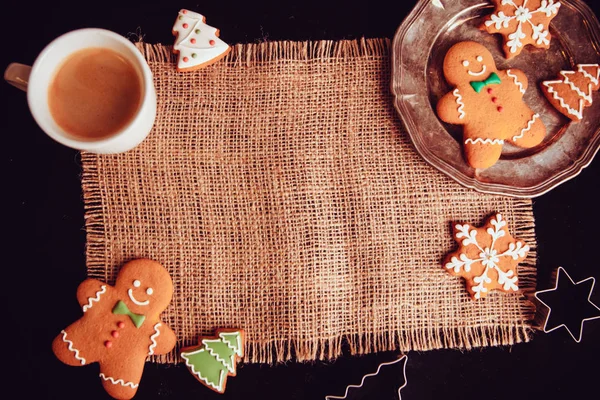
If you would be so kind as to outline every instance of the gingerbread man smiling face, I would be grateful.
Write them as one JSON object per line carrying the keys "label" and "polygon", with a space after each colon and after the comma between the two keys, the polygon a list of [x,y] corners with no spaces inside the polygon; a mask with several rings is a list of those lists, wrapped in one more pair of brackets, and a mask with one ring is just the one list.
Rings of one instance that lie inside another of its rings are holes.
{"label": "gingerbread man smiling face", "polygon": [[509,142],[519,147],[528,148],[536,146],[543,140],[546,131],[539,115],[535,113],[523,102],[522,98],[527,88],[527,79],[522,71],[514,69],[498,70],[491,53],[483,46],[475,42],[460,42],[452,47],[445,56],[443,69],[446,80],[456,88],[441,98],[436,108],[438,115],[442,121],[453,124],[464,125],[463,136],[463,143],[466,159],[473,168],[489,168],[500,158],[504,142]]}
{"label": "gingerbread man smiling face", "polygon": [[130,399],[135,395],[141,378],[145,361],[149,355],[167,353],[173,349],[176,343],[176,337],[172,330],[159,320],[160,313],[169,305],[173,291],[172,281],[166,269],[154,261],[141,259],[129,262],[122,267],[114,287],[94,279],[89,279],[80,284],[77,293],[77,298],[84,314],[82,318],[63,330],[53,341],[53,351],[60,360],[69,365],[80,366],[96,362],[100,363],[100,377],[105,390],[113,397],[119,399]]}
{"label": "gingerbread man smiling face", "polygon": [[126,294],[127,298],[126,302],[130,310],[144,314],[151,313],[160,314],[169,304],[171,300],[173,289],[170,276],[166,270],[158,263],[149,263],[143,268],[131,268],[132,264],[128,263],[123,267],[118,276],[115,286],[115,290],[121,294]]}
{"label": "gingerbread man smiling face", "polygon": [[444,75],[449,84],[456,86],[463,84],[461,83],[481,80],[487,78],[490,74],[498,72],[492,55],[486,48],[473,42],[464,42],[454,46],[447,52],[444,62]]}

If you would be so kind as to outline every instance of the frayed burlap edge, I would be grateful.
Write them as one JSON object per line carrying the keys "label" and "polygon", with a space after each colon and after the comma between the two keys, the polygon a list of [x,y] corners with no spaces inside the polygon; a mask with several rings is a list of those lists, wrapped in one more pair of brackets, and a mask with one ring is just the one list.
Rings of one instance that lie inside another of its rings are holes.
{"label": "frayed burlap edge", "polygon": [[[219,62],[224,62],[234,67],[239,65],[252,66],[265,62],[289,60],[296,61],[305,61],[310,60],[327,62],[327,59],[338,58],[369,57],[389,56],[390,39],[363,39],[357,40],[325,41],[327,40],[298,42],[286,41],[239,44],[233,45],[231,51]],[[149,62],[175,62],[178,56],[172,52],[172,46],[156,45],[140,42],[135,45]]]}

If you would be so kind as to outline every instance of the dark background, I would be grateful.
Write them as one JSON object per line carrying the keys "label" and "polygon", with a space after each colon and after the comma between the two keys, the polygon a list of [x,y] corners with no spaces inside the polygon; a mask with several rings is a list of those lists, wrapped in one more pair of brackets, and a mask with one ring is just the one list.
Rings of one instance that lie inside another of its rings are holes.
{"label": "dark background", "polygon": [[[85,234],[80,179],[81,168],[78,152],[53,142],[37,127],[28,110],[25,93],[0,82],[2,153],[2,229],[2,315],[7,316],[2,325],[3,369],[0,380],[5,393],[19,393],[27,398],[108,399],[99,382],[97,365],[75,368],[61,364],[51,353],[51,342],[60,330],[79,317],[81,312],[75,298],[76,288],[85,277]],[[397,0],[390,2],[375,0],[355,4],[344,1],[290,1],[270,2],[236,1],[223,2],[165,1],[156,4],[140,1],[100,1],[40,2],[13,1],[0,6],[0,31],[3,36],[0,66],[3,70],[10,61],[31,64],[43,47],[60,34],[77,28],[100,27],[125,35],[141,31],[146,42],[172,44],[171,27],[179,9],[186,8],[205,14],[209,24],[221,29],[221,38],[230,44],[268,40],[290,40],[353,39],[363,37],[391,37],[415,2]],[[446,350],[410,353],[407,366],[408,386],[402,390],[402,399],[520,399],[599,398],[597,361],[600,356],[600,319],[586,323],[582,343],[576,344],[563,328],[550,334],[537,334],[533,342],[509,347],[478,349],[470,351]],[[238,370],[238,376],[229,380],[226,395],[219,396],[198,383],[184,367],[147,364],[136,398],[213,399],[323,399],[326,394],[342,395],[346,385],[359,382],[362,375],[376,370],[378,363],[395,359],[394,352],[360,357],[346,356],[331,362],[300,363],[291,362],[273,367],[265,365],[243,365]],[[577,177],[534,201],[539,247],[539,288],[551,287],[551,272],[562,264],[576,281],[592,275],[600,278],[598,254],[600,160],[596,160]],[[386,373],[366,398],[393,399],[394,376]],[[600,305],[600,288],[596,288],[591,300]],[[590,6],[600,14],[600,1],[589,1]]]}

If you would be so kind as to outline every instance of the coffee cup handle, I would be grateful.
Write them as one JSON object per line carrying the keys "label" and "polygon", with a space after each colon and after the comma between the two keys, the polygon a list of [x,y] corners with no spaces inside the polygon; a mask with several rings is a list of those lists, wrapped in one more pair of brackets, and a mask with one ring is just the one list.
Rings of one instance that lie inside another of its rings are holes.
{"label": "coffee cup handle", "polygon": [[27,91],[27,89],[31,68],[30,66],[18,63],[11,63],[6,69],[4,75],[4,79],[10,84],[24,91]]}

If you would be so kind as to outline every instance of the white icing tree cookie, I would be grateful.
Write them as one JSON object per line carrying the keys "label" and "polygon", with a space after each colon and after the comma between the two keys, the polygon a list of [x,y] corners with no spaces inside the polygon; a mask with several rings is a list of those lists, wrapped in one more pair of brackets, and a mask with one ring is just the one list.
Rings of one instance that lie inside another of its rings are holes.
{"label": "white icing tree cookie", "polygon": [[189,71],[202,68],[218,61],[226,55],[232,48],[219,38],[219,30],[206,24],[204,15],[199,14],[182,8],[179,13],[172,30],[173,34],[177,37],[173,49],[174,53],[179,54],[177,68],[180,71]]}
{"label": "white icing tree cookie", "polygon": [[600,89],[600,66],[597,64],[579,64],[576,71],[561,71],[559,79],[550,81],[544,81],[541,86],[543,91],[550,102],[556,109],[572,120],[576,122],[580,121],[583,117],[583,109],[592,105],[593,100],[592,96],[592,92]]}

